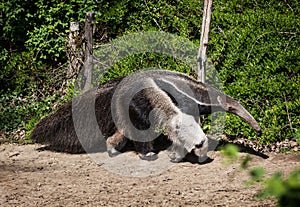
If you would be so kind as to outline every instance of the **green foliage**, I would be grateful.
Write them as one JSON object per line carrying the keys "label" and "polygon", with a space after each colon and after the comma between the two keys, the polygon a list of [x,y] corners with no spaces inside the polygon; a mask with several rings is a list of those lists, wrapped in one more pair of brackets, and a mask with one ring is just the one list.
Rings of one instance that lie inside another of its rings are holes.
{"label": "green foliage", "polygon": [[54,111],[58,106],[66,101],[65,99],[70,99],[70,95],[66,94],[65,84],[66,48],[66,44],[70,20],[84,22],[85,18],[85,12],[95,10],[99,4],[95,2],[73,1],[34,1],[30,0],[26,1],[13,0],[0,3],[0,66],[1,70],[0,79],[1,83],[0,88],[0,131],[4,133],[8,133],[18,128],[22,128],[29,132],[42,117]]}
{"label": "green foliage", "polygon": [[[42,73],[51,71],[60,66],[66,62],[66,43],[68,35],[69,23],[76,20],[84,23],[85,17],[85,11],[93,10],[97,10],[97,2],[72,1],[46,1],[42,0],[36,1],[31,0],[27,1],[14,0],[1,3],[0,12],[1,31],[0,42],[0,66],[2,69],[2,73],[0,77],[1,82],[0,91],[2,93],[9,89],[13,92],[17,87],[19,90],[26,89],[29,85],[23,85],[26,81],[19,77],[30,78],[29,76],[38,76]],[[23,72],[26,71],[25,77]]]}
{"label": "green foliage", "polygon": [[265,188],[259,195],[260,198],[274,197],[277,198],[277,205],[280,207],[294,207],[299,206],[300,198],[300,170],[296,170],[289,174],[289,176],[285,179],[283,178],[281,173],[276,173],[270,178],[265,181]]}
{"label": "green foliage", "polygon": [[221,153],[226,159],[225,163],[228,164],[230,164],[238,159],[238,155],[239,149],[236,145],[232,144],[226,144],[221,151]]}
{"label": "green foliage", "polygon": [[259,182],[263,180],[264,174],[265,172],[263,168],[261,167],[256,167],[252,169],[251,169],[249,173],[251,177],[252,181],[251,179],[250,183],[253,182]]}
{"label": "green foliage", "polygon": [[97,10],[98,4],[93,1],[77,1],[73,0],[69,1],[58,1],[52,0],[48,1],[40,0],[34,3],[36,9],[35,12],[31,12],[26,14],[26,18],[28,22],[31,22],[32,29],[27,32],[28,38],[26,42],[27,48],[37,54],[37,58],[48,60],[47,62],[52,61],[57,62],[58,59],[65,59],[66,44],[69,26],[69,22],[75,21],[84,22],[85,18],[85,13],[88,11],[92,11]]}
{"label": "green foliage", "polygon": [[249,166],[249,162],[253,159],[249,156],[251,155],[248,155],[242,160],[241,165],[242,170],[243,169],[247,169]]}
{"label": "green foliage", "polygon": [[[254,184],[261,183],[263,184],[263,188],[258,195],[258,198],[263,199],[270,197],[273,197],[277,199],[277,207],[294,207],[299,206],[300,198],[300,170],[295,170],[288,175],[285,179],[280,172],[277,172],[270,177],[271,178],[266,178],[265,171],[263,167],[254,167],[249,170],[249,162],[251,161],[251,157],[249,155],[239,161],[241,164],[241,169],[248,171],[250,176],[250,180],[245,183],[249,187]],[[228,144],[224,146],[221,152],[223,156],[227,159],[227,164],[231,164],[238,159],[238,148],[234,145]]]}
{"label": "green foliage", "polygon": [[180,61],[175,59],[171,57],[155,54],[151,54],[145,53],[147,54],[141,54],[137,55],[129,56],[118,62],[109,69],[106,73],[102,80],[102,81],[106,81],[113,78],[120,76],[128,75],[143,69],[166,69],[183,72],[188,73],[189,73],[191,69],[185,64]]}
{"label": "green foliage", "polygon": [[300,130],[299,129],[295,129],[295,138],[298,144],[299,146],[300,144]]}
{"label": "green foliage", "polygon": [[[96,28],[95,33],[95,43],[99,45],[121,36],[140,31],[162,31],[188,38],[198,47],[202,20],[202,2],[191,0],[164,1],[158,0],[146,1],[142,0],[132,1],[127,0],[115,1],[78,1],[72,0],[66,1],[44,0],[32,1],[10,0],[0,3],[0,64],[1,72],[0,76],[1,114],[1,123],[0,130],[13,130],[18,126],[31,126],[42,116],[52,111],[56,107],[39,112],[30,105],[27,110],[21,108],[26,106],[21,102],[15,101],[19,108],[13,107],[14,98],[28,99],[33,105],[38,103],[41,108],[48,106],[49,102],[41,100],[50,97],[52,104],[62,100],[55,93],[64,82],[65,75],[62,69],[67,65],[66,50],[69,22],[74,21],[80,21],[82,29],[86,11],[95,11]],[[229,1],[214,1],[214,5],[208,49],[208,56],[219,74],[224,84],[224,91],[241,102],[260,124],[263,130],[263,135],[259,138],[263,144],[286,139],[294,139],[299,140],[300,120],[300,64],[300,39],[299,30],[300,26],[299,1],[295,0],[288,1],[274,0],[261,1],[239,0]],[[114,77],[131,73],[141,68],[155,67],[176,70],[190,73],[190,69],[183,63],[170,57],[148,53],[127,57],[115,64],[108,72],[103,80],[107,80]],[[228,113],[224,133],[236,137],[257,138],[253,129],[239,118]],[[44,96],[38,94],[37,90],[44,90]],[[204,125],[204,129],[210,129],[209,125]]]}
{"label": "green foliage", "polygon": [[43,98],[34,97],[34,93],[29,93],[32,95],[30,96],[19,93],[13,93],[10,97],[3,95],[0,96],[0,128],[5,131],[11,131],[19,127],[24,129],[29,132],[33,129],[35,125],[41,118],[50,113],[56,107],[52,105],[57,103],[58,99],[62,104],[65,100],[60,100],[59,94],[57,93],[51,96],[46,97],[46,93]]}
{"label": "green foliage", "polygon": [[[209,51],[217,69],[220,73],[221,78],[225,84],[225,92],[240,100],[247,110],[249,110],[260,123],[264,133],[261,138],[262,142],[272,142],[277,140],[296,137],[294,129],[299,127],[299,111],[297,107],[300,95],[299,58],[300,51],[299,46],[300,42],[299,29],[299,2],[291,0],[288,4],[283,1],[263,1],[259,2],[247,1],[216,1],[212,22],[213,23]],[[255,137],[253,130],[248,127],[245,123],[238,118],[232,115],[228,115],[228,120],[225,132],[230,135],[245,137]],[[292,130],[288,125],[292,124]]]}

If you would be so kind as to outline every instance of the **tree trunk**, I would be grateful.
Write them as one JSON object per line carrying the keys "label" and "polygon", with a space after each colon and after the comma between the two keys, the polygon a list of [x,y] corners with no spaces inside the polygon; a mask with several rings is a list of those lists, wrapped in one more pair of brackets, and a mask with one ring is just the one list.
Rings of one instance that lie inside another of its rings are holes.
{"label": "tree trunk", "polygon": [[207,58],[206,54],[208,43],[209,34],[211,17],[212,13],[212,6],[213,0],[204,0],[203,19],[202,24],[202,28],[200,41],[200,45],[197,58],[198,62],[198,66],[197,70],[198,80],[199,80],[204,83],[205,82],[206,72],[206,64]]}
{"label": "tree trunk", "polygon": [[82,37],[80,36],[80,32],[79,23],[77,22],[72,22],[70,23],[69,42],[68,54],[69,61],[69,65],[67,73],[67,79],[71,79],[78,74],[82,67],[82,61],[83,57],[82,50]]}
{"label": "tree trunk", "polygon": [[93,33],[94,17],[94,13],[92,12],[87,12],[86,15],[85,27],[84,44],[85,53],[84,64],[84,77],[85,81],[84,87],[84,91],[86,91],[90,89],[92,84],[92,79],[93,59]]}

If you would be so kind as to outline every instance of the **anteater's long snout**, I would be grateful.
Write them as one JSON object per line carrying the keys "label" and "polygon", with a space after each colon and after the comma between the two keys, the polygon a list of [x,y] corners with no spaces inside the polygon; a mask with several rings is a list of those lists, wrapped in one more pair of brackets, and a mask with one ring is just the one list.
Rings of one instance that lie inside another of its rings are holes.
{"label": "anteater's long snout", "polygon": [[250,125],[253,127],[256,132],[260,135],[262,134],[262,132],[261,128],[257,122],[249,112],[237,101],[230,97],[226,97],[226,108],[225,106],[226,111],[227,111],[236,115],[240,117],[244,120]]}

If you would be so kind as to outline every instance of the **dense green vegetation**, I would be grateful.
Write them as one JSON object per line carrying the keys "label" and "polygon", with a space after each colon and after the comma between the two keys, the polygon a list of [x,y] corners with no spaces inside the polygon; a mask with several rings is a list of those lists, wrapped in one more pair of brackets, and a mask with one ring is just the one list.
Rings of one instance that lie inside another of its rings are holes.
{"label": "dense green vegetation", "polygon": [[228,144],[222,148],[221,152],[224,157],[226,161],[225,164],[231,164],[234,162],[240,162],[240,170],[246,170],[249,172],[250,178],[246,183],[248,186],[256,184],[262,183],[264,187],[257,196],[257,198],[262,199],[269,198],[267,197],[272,197],[276,198],[278,207],[295,207],[299,205],[300,197],[299,198],[300,192],[300,170],[297,169],[290,173],[287,177],[283,176],[281,172],[277,172],[273,174],[270,178],[266,179],[266,173],[264,168],[259,166],[253,167],[249,170],[249,163],[251,162],[251,158],[249,155],[244,158],[240,159],[238,155],[239,149],[236,145]]}
{"label": "dense green vegetation", "polygon": [[[163,1],[159,0],[151,1],[131,1],[127,0],[115,1],[80,1],[30,0],[26,1],[16,0],[10,0],[0,3],[0,72],[0,129],[2,134],[6,134],[8,140],[11,132],[19,128],[30,131],[39,119],[55,110],[58,106],[71,97],[66,79],[67,56],[66,50],[69,22],[76,21],[83,23],[86,11],[94,11],[96,20],[95,42],[100,45],[118,37],[138,31],[162,31],[178,35],[190,39],[195,45],[199,45],[199,41],[202,19],[202,1],[190,0]],[[287,1],[279,0],[256,1],[244,0],[237,0],[231,1],[219,0],[214,2],[214,6],[208,50],[208,56],[219,73],[226,93],[241,101],[244,106],[250,111],[259,122],[264,132],[260,139],[265,143],[288,139],[300,139],[300,60],[300,30],[300,3],[296,0]],[[132,72],[143,67],[158,67],[188,72],[186,66],[179,61],[156,54],[141,54],[126,58],[115,65],[109,74],[108,78]],[[228,114],[225,133],[232,136],[255,138],[255,133],[250,127],[237,117]]]}

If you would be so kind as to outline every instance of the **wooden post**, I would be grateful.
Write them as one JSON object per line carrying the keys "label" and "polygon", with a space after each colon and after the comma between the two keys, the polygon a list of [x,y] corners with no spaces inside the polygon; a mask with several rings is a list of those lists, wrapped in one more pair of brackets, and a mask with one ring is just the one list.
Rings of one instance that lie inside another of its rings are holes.
{"label": "wooden post", "polygon": [[82,90],[86,91],[90,89],[92,83],[92,79],[93,59],[93,34],[94,16],[94,12],[87,12],[86,15],[85,27],[84,44],[85,55],[84,62],[84,80],[85,78],[84,89]]}
{"label": "wooden post", "polygon": [[209,34],[211,17],[212,13],[212,6],[213,0],[204,0],[203,19],[202,24],[202,28],[200,41],[200,45],[197,58],[198,62],[197,75],[198,75],[197,79],[204,83],[205,83],[206,71],[206,63],[207,59],[206,54],[208,43]]}
{"label": "wooden post", "polygon": [[69,47],[68,51],[69,65],[67,73],[67,79],[70,79],[77,75],[80,70],[81,70],[82,64],[82,54],[81,45],[82,39],[80,35],[80,31],[79,24],[78,22],[72,22],[70,23],[69,42]]}

